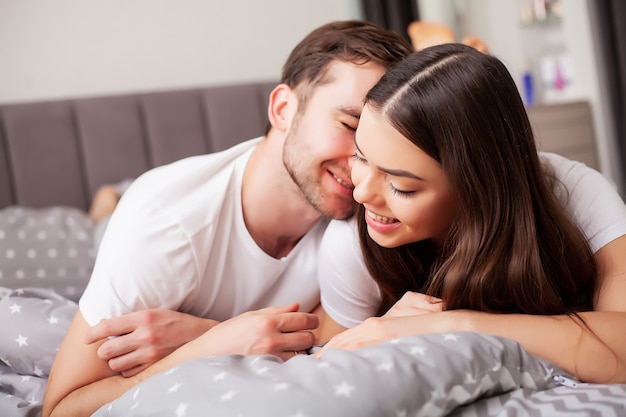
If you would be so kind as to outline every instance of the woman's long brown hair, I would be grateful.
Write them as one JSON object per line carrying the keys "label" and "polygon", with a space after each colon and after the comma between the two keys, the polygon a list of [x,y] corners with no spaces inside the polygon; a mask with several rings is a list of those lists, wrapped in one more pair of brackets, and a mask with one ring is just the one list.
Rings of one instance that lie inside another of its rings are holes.
{"label": "woman's long brown hair", "polygon": [[530,123],[514,82],[504,65],[496,58],[460,44],[448,44],[429,48],[413,54],[387,72],[365,98],[368,106],[381,113],[399,132],[440,163],[453,192],[458,212],[443,247],[435,247],[431,241],[421,241],[395,248],[385,248],[378,245],[369,237],[362,207],[358,211],[359,232],[367,266],[384,294],[378,313],[383,313],[409,289],[442,298],[445,309],[467,309],[491,312],[552,315],[592,310],[596,265],[585,236],[568,215],[554,193],[555,180],[539,159]]}

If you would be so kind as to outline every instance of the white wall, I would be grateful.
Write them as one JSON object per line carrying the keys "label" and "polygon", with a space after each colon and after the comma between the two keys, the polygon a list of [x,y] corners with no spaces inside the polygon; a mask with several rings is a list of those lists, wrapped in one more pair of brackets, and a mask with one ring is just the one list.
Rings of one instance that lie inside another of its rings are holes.
{"label": "white wall", "polygon": [[314,28],[329,21],[363,17],[357,0],[71,0],[0,0],[0,104],[25,101],[209,85],[233,82],[278,79],[282,65],[292,47]]}

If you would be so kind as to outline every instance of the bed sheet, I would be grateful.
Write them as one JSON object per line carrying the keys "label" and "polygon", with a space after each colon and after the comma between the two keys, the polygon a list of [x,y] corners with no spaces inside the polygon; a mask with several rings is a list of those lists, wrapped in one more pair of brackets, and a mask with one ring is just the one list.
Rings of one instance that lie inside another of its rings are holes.
{"label": "bed sheet", "polygon": [[528,354],[515,341],[483,334],[459,332],[406,337],[353,352],[330,350],[319,360],[309,356],[298,356],[285,362],[273,356],[244,356],[234,355],[202,358],[190,361],[147,380],[97,412],[96,417],[182,416],[191,417],[210,415],[221,416],[258,417],[295,416],[299,417],[368,416],[374,417],[443,416],[469,417],[540,416],[626,416],[626,386],[581,384],[548,363]]}
{"label": "bed sheet", "polygon": [[[95,417],[136,416],[273,416],[325,417],[340,416],[452,416],[456,417],[501,416],[626,416],[626,385],[580,383],[554,366],[529,354],[517,343],[509,339],[471,332],[457,332],[406,337],[355,351],[328,350],[320,360],[302,354],[286,362],[269,355],[244,356],[226,355],[196,359],[150,378],[95,413]],[[51,364],[65,332],[77,309],[76,303],[49,290],[34,288],[12,290],[0,288],[0,322],[3,326],[0,335],[0,417],[38,417]]]}
{"label": "bed sheet", "polygon": [[47,379],[52,363],[66,331],[77,309],[76,303],[59,295],[54,290],[39,288],[10,289],[0,286],[0,321],[2,328],[0,335],[0,417],[40,417]]}

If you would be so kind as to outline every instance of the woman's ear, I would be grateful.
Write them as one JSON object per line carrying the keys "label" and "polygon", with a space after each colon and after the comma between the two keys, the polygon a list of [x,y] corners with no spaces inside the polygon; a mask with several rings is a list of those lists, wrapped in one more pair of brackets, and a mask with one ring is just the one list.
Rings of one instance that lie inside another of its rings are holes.
{"label": "woman's ear", "polygon": [[269,121],[273,128],[284,131],[288,129],[291,123],[293,116],[297,110],[297,101],[295,92],[290,87],[285,84],[280,84],[272,90],[269,96],[268,115]]}

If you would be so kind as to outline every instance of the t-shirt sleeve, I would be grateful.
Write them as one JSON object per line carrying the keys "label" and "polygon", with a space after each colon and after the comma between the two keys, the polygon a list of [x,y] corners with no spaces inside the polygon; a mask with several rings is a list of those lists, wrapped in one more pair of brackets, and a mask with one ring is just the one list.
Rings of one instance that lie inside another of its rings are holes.
{"label": "t-shirt sleeve", "polygon": [[566,189],[556,189],[556,194],[564,204],[566,209],[574,219],[588,239],[590,247],[594,253],[610,242],[626,234],[626,207],[622,199],[611,182],[599,172],[580,162],[570,160],[555,154],[547,153],[541,153],[542,157],[550,163],[554,170],[556,176]]}
{"label": "t-shirt sleeve", "polygon": [[375,314],[381,299],[379,288],[368,272],[364,262],[358,238],[357,225],[355,219],[347,221],[332,220],[328,226],[321,242],[319,266],[319,279],[322,305],[328,315],[336,322],[342,326],[349,328],[354,327],[367,318]]}
{"label": "t-shirt sleeve", "polygon": [[121,201],[112,216],[102,241],[90,281],[79,302],[80,311],[90,325],[94,325],[104,318],[109,318],[135,311],[153,308],[179,309],[185,299],[197,289],[197,283],[193,280],[198,276],[196,263],[188,238],[175,220],[160,207],[143,202],[141,185],[137,185],[137,190],[133,186]]}

